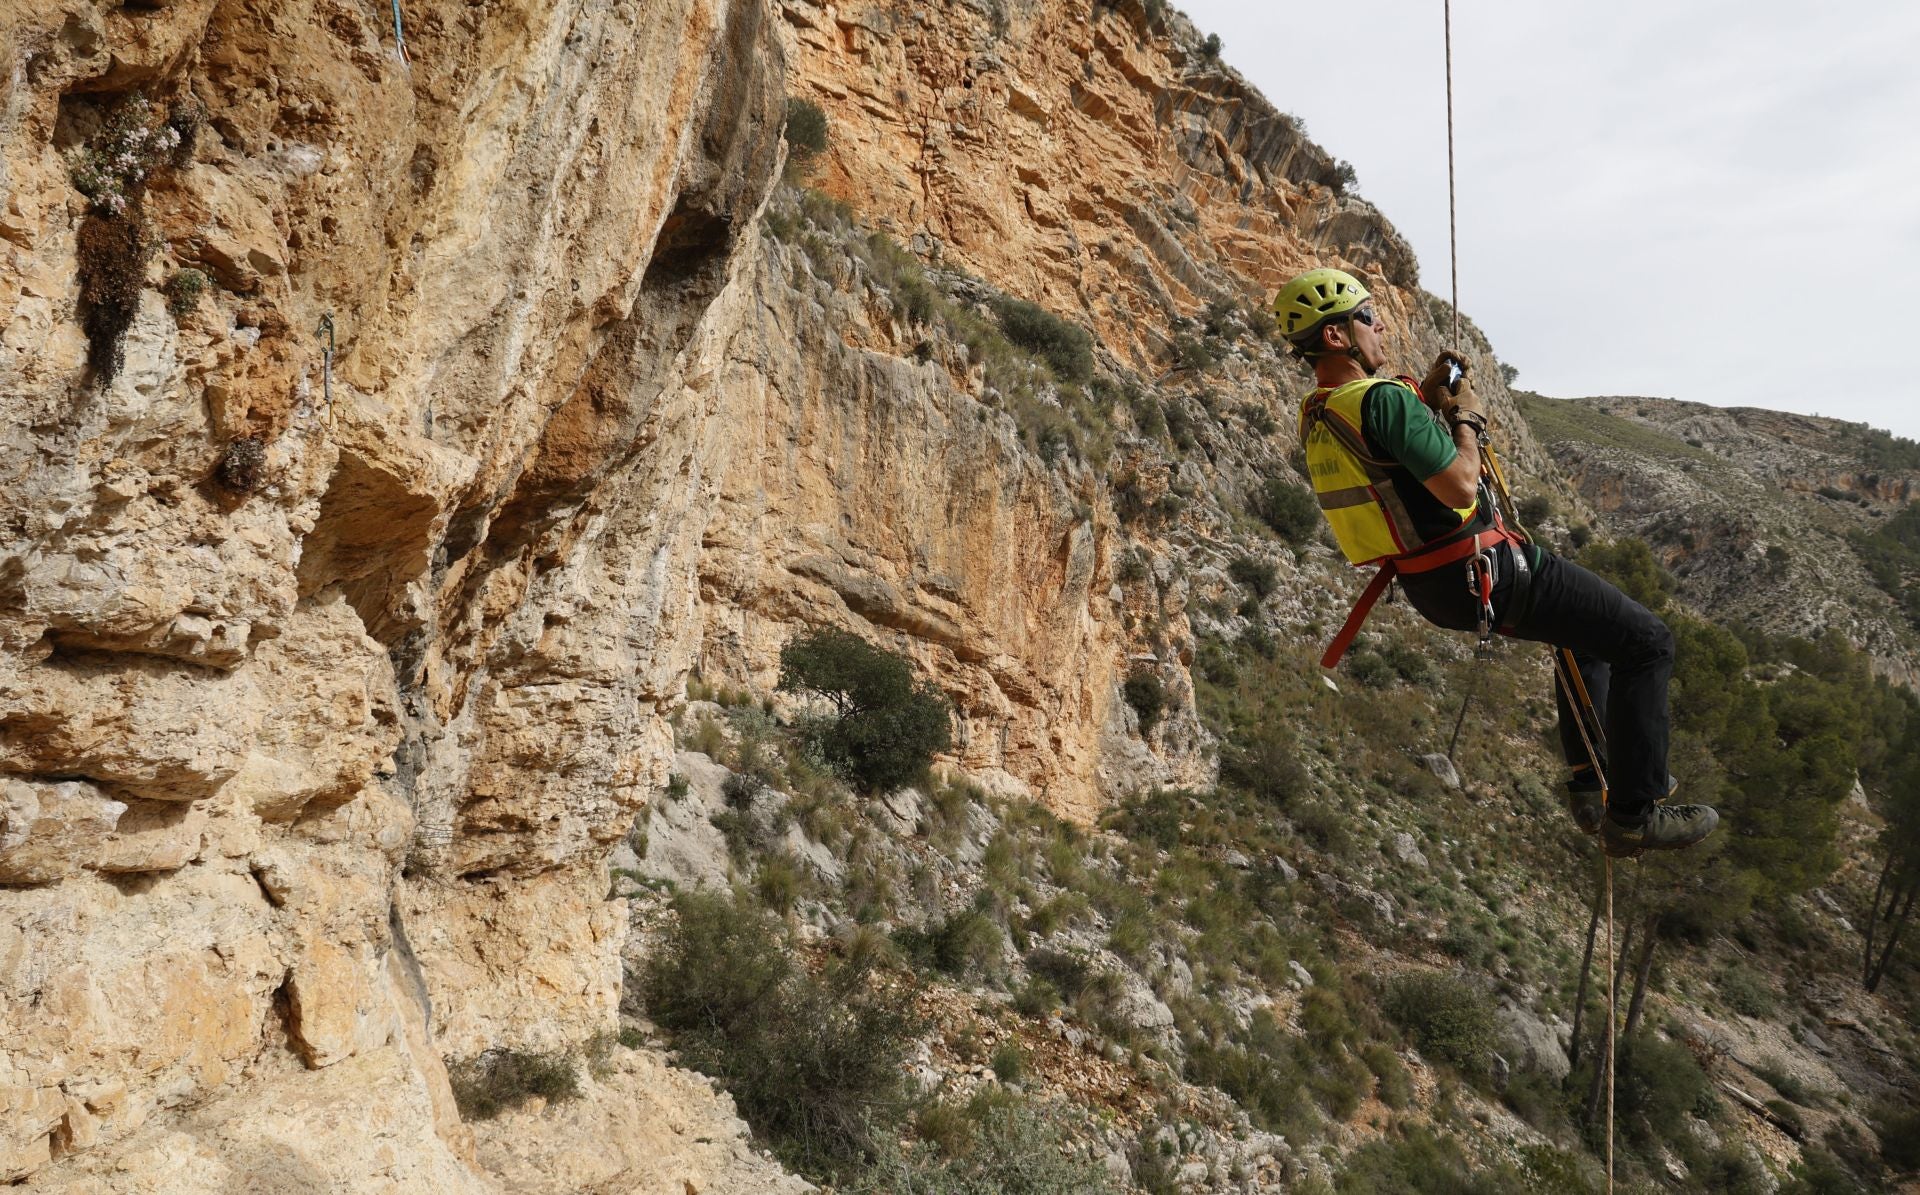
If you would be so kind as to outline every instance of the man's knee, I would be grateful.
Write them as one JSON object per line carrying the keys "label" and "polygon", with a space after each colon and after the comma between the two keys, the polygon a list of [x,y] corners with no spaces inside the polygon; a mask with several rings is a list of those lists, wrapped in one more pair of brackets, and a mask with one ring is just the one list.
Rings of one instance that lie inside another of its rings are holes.
{"label": "man's knee", "polygon": [[1633,659],[1644,664],[1670,666],[1675,658],[1675,639],[1671,630],[1663,620],[1642,608],[1640,618],[1636,619],[1631,631],[1630,640]]}

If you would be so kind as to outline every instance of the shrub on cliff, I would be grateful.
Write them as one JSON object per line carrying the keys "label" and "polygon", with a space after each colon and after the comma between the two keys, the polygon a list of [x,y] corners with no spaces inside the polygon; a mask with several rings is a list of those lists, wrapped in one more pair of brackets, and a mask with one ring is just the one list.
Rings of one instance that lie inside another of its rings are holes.
{"label": "shrub on cliff", "polygon": [[829,142],[829,124],[825,113],[815,102],[799,97],[789,97],[787,104],[785,134],[789,149],[788,171],[791,178],[803,177],[811,172],[819,155],[826,150]]}
{"label": "shrub on cliff", "polygon": [[1304,487],[1279,478],[1267,478],[1254,496],[1254,513],[1289,544],[1297,545],[1309,542],[1318,534],[1322,524],[1320,508],[1312,493]]}
{"label": "shrub on cliff", "polygon": [[490,1051],[449,1065],[449,1080],[459,1112],[465,1120],[488,1120],[537,1096],[552,1102],[579,1097],[578,1074],[573,1062],[566,1055],[548,1055],[507,1049]]}
{"label": "shrub on cliff", "polygon": [[907,1111],[903,1063],[918,1030],[909,989],[872,983],[870,961],[857,957],[832,965],[816,977],[794,963],[778,920],[731,895],[697,891],[675,899],[678,918],[652,962],[643,987],[647,1011],[672,1037],[685,1063],[720,1080],[756,1133],[764,1135],[787,1163],[817,1175],[853,1166],[896,1132]]}
{"label": "shrub on cliff", "polygon": [[1414,971],[1398,976],[1388,984],[1383,1004],[1384,1011],[1411,1034],[1419,1048],[1430,1059],[1448,1063],[1468,1073],[1481,1073],[1489,1062],[1495,1042],[1496,1026],[1492,1001],[1469,981],[1457,975]]}
{"label": "shrub on cliff", "polygon": [[849,632],[828,629],[799,635],[782,648],[779,688],[823,697],[833,708],[833,714],[816,722],[808,731],[822,758],[864,789],[883,793],[911,782],[923,774],[934,754],[951,745],[950,708],[946,699],[928,685],[914,680],[908,661]]}
{"label": "shrub on cliff", "polygon": [[1157,674],[1149,668],[1142,666],[1130,673],[1123,685],[1123,698],[1136,712],[1142,736],[1149,735],[1166,707],[1166,696],[1164,686]]}
{"label": "shrub on cliff", "polygon": [[1082,384],[1089,380],[1093,370],[1092,338],[1085,330],[1031,302],[1004,297],[995,304],[995,313],[1008,339],[1016,345],[1039,356],[1046,361],[1057,379],[1065,383]]}
{"label": "shrub on cliff", "polygon": [[1073,1143],[1077,1136],[1057,1105],[984,1092],[950,1114],[950,1129],[938,1138],[922,1132],[922,1139],[906,1147],[885,1141],[872,1168],[843,1188],[851,1195],[894,1195],[903,1191],[924,1195],[1114,1195],[1119,1189],[1106,1169]]}

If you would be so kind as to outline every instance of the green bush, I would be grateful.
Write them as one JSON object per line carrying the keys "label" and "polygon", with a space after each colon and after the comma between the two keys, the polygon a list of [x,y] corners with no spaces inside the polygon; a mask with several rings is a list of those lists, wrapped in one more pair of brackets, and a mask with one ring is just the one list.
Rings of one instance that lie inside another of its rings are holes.
{"label": "green bush", "polygon": [[1396,1052],[1383,1042],[1369,1042],[1361,1047],[1360,1058],[1377,1079],[1379,1099],[1390,1109],[1406,1108],[1412,1099],[1413,1091],[1410,1074]]}
{"label": "green bush", "polygon": [[1206,1035],[1188,1035],[1185,1077],[1192,1083],[1217,1087],[1235,1100],[1259,1128],[1283,1134],[1291,1140],[1306,1140],[1319,1130],[1323,1119],[1304,1080],[1311,1068],[1311,1052],[1302,1038],[1287,1032],[1264,1009],[1256,1012],[1246,1032],[1237,1040],[1217,1043]]}
{"label": "green bush", "polygon": [[165,286],[169,312],[177,318],[183,318],[198,307],[200,299],[208,284],[208,275],[197,269],[189,268],[177,271],[169,279]]}
{"label": "green bush", "polygon": [[1163,684],[1157,673],[1146,666],[1134,668],[1123,685],[1123,699],[1134,709],[1139,720],[1142,737],[1149,734],[1164,710],[1166,698]]}
{"label": "green bush", "polygon": [[932,968],[956,978],[999,970],[1004,939],[1002,928],[980,910],[963,910],[925,929],[903,927],[893,937],[905,955],[922,966]]}
{"label": "green bush", "polygon": [[896,1132],[908,1109],[902,1066],[920,1027],[912,1012],[912,990],[870,983],[871,951],[855,955],[816,977],[793,965],[775,919],[727,895],[694,892],[675,899],[677,919],[643,979],[646,1010],[672,1037],[686,1064],[721,1080],[756,1133],[764,1135],[788,1164],[818,1175],[854,1165]]}
{"label": "green bush", "polygon": [[1790,1170],[1788,1180],[1779,1187],[1777,1195],[1853,1195],[1863,1189],[1857,1178],[1832,1154],[1817,1147],[1811,1147],[1803,1151],[1802,1157]]}
{"label": "green bush", "polygon": [[1045,359],[1058,381],[1082,385],[1091,378],[1093,369],[1092,338],[1085,330],[1033,303],[1015,298],[1001,298],[993,308],[1008,341]]}
{"label": "green bush", "polygon": [[1337,1178],[1335,1190],[1341,1195],[1373,1195],[1377,1192],[1392,1192],[1401,1195],[1490,1195],[1496,1192],[1526,1189],[1506,1165],[1491,1173],[1474,1168],[1454,1140],[1441,1137],[1425,1127],[1411,1127],[1401,1137],[1376,1139],[1350,1154]]}
{"label": "green bush", "polygon": [[1288,544],[1301,545],[1318,536],[1322,523],[1322,515],[1317,501],[1307,488],[1279,478],[1267,478],[1255,496],[1254,513]]}
{"label": "green bush", "polygon": [[948,1133],[945,1138],[950,1153],[928,1140],[904,1149],[892,1141],[882,1143],[870,1168],[837,1188],[851,1195],[1090,1195],[1119,1195],[1105,1169],[1072,1144],[1059,1112],[1013,1097],[977,1098],[964,1109],[970,1131]]}
{"label": "green bush", "polygon": [[1349,652],[1346,663],[1350,675],[1361,684],[1369,688],[1380,689],[1393,684],[1397,674],[1392,664],[1371,649],[1360,648]]}
{"label": "green bush", "polygon": [[1254,434],[1264,436],[1274,434],[1278,429],[1278,424],[1271,413],[1265,406],[1250,402],[1239,405],[1238,413]]}
{"label": "green bush", "polygon": [[815,694],[833,705],[835,716],[810,728],[809,736],[821,758],[869,792],[886,792],[912,782],[924,773],[934,754],[951,746],[950,706],[944,697],[923,683],[916,683],[907,661],[844,631],[828,629],[799,635],[781,650],[780,689]]}
{"label": "green bush", "polygon": [[1230,731],[1220,757],[1220,778],[1223,783],[1240,789],[1280,809],[1287,809],[1311,788],[1311,776],[1299,759],[1300,749],[1292,731],[1278,719],[1262,719]]}
{"label": "green bush", "polygon": [[1024,1078],[1026,1071],[1026,1055],[1016,1041],[1008,1040],[994,1050],[990,1064],[997,1078],[1004,1083],[1017,1083]]}
{"label": "green bush", "polygon": [[464,1120],[488,1120],[537,1096],[552,1102],[579,1097],[577,1069],[567,1056],[504,1049],[488,1051],[475,1057],[449,1064],[448,1073],[453,1095]]}
{"label": "green bush", "polygon": [[1190,452],[1196,447],[1198,442],[1195,435],[1191,416],[1183,403],[1176,401],[1163,404],[1162,411],[1167,432],[1175,447],[1182,452]]}
{"label": "green bush", "polygon": [[1217,364],[1217,359],[1205,343],[1190,336],[1182,335],[1175,337],[1172,343],[1172,353],[1178,368],[1200,372],[1210,369]]}
{"label": "green bush", "polygon": [[1876,1107],[1872,1119],[1873,1128],[1880,1142],[1880,1154],[1887,1164],[1898,1170],[1907,1172],[1920,1170],[1920,1109],[1910,1104],[1887,1102]]}
{"label": "green bush", "polygon": [[1479,987],[1459,975],[1436,972],[1415,971],[1396,976],[1387,985],[1382,1007],[1388,1016],[1408,1031],[1425,1056],[1472,1074],[1484,1073],[1496,1043],[1496,1023],[1491,999]]}
{"label": "green bush", "polygon": [[1684,1046],[1644,1034],[1622,1044],[1617,1062],[1615,1094],[1617,1124],[1634,1139],[1649,1144],[1669,1142],[1684,1135],[1683,1117],[1710,1112],[1715,1104],[1710,1081],[1690,1052]]}
{"label": "green bush", "polygon": [[816,103],[801,97],[788,97],[785,134],[789,149],[789,166],[793,176],[800,177],[810,173],[820,153],[825,151],[829,143],[829,123],[826,114]]}
{"label": "green bush", "polygon": [[1278,567],[1272,562],[1249,556],[1239,556],[1230,563],[1228,571],[1231,578],[1261,599],[1269,597],[1278,586]]}

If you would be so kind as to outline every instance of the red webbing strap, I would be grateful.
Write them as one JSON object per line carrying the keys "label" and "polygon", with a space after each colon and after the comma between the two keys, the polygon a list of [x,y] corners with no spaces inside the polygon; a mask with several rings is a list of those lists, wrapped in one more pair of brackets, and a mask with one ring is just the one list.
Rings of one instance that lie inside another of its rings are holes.
{"label": "red webbing strap", "polygon": [[[1444,541],[1408,556],[1386,559],[1350,611],[1346,621],[1321,658],[1321,667],[1334,668],[1350,647],[1373,607],[1394,577],[1403,573],[1415,574],[1429,571],[1464,559],[1500,542],[1524,543],[1523,538],[1497,523],[1494,528],[1454,540]],[[1491,576],[1483,581],[1487,588],[1482,600],[1490,600]]]}
{"label": "red webbing strap", "polygon": [[1374,605],[1398,571],[1396,563],[1392,558],[1383,563],[1351,610],[1344,624],[1321,658],[1321,666],[1330,669],[1336,666],[1349,648]]}

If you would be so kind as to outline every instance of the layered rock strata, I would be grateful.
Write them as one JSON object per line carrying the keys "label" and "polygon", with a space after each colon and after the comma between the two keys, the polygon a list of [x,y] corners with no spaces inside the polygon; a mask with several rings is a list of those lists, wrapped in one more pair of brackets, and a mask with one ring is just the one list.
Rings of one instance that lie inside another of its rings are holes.
{"label": "layered rock strata", "polygon": [[[730,290],[779,159],[781,57],[766,8],[754,2],[407,4],[404,59],[384,7],[199,2],[119,9],[81,2],[6,9],[0,82],[0,385],[7,407],[0,461],[0,1008],[0,1174],[92,1189],[224,1190],[276,1169],[334,1189],[488,1189],[448,1095],[441,1056],[575,1042],[610,1025],[619,985],[619,914],[605,902],[600,856],[630,823],[669,743],[659,710],[679,693],[720,420],[713,365],[739,314]],[[132,246],[130,261],[89,256],[101,243]]]}
{"label": "layered rock strata", "polygon": [[[1159,384],[1172,333],[1212,300],[1257,294],[1309,260],[1350,264],[1374,280],[1409,363],[1437,348],[1442,330],[1406,247],[1371,207],[1328,186],[1330,160],[1241,83],[1126,3],[828,7],[762,0],[416,0],[396,31],[387,5],[199,0],[121,7],[59,0],[0,14],[0,676],[0,1176],[81,1190],[226,1190],[275,1177],[306,1188],[481,1190],[558,1146],[476,1147],[454,1108],[441,1060],[498,1048],[564,1049],[614,1025],[624,924],[601,867],[664,772],[689,669],[769,687],[780,642],[805,625],[845,624],[907,652],[957,703],[955,766],[1083,819],[1131,786],[1205,781],[1213,765],[1191,712],[1186,564],[1205,582],[1239,542],[1227,499],[1286,459],[1286,407],[1300,381],[1269,348],[1227,360],[1215,381],[1279,416],[1280,433],[1253,443],[1210,431],[1206,467],[1133,436],[1113,456],[1149,489],[1202,495],[1176,527],[1123,531],[1110,474],[1033,453],[959,346],[911,329],[761,233],[788,88],[820,97],[838,130],[823,183],[934,264],[954,264],[1094,327],[1105,370]],[[1118,684],[1143,665],[1169,680],[1173,713],[1145,744]],[[1157,609],[1119,583],[1130,540],[1150,550]],[[580,1166],[610,1185],[641,1163],[609,1155]],[[537,1120],[561,1133],[623,1122],[584,1114]],[[759,1170],[732,1149],[687,1165]]]}

